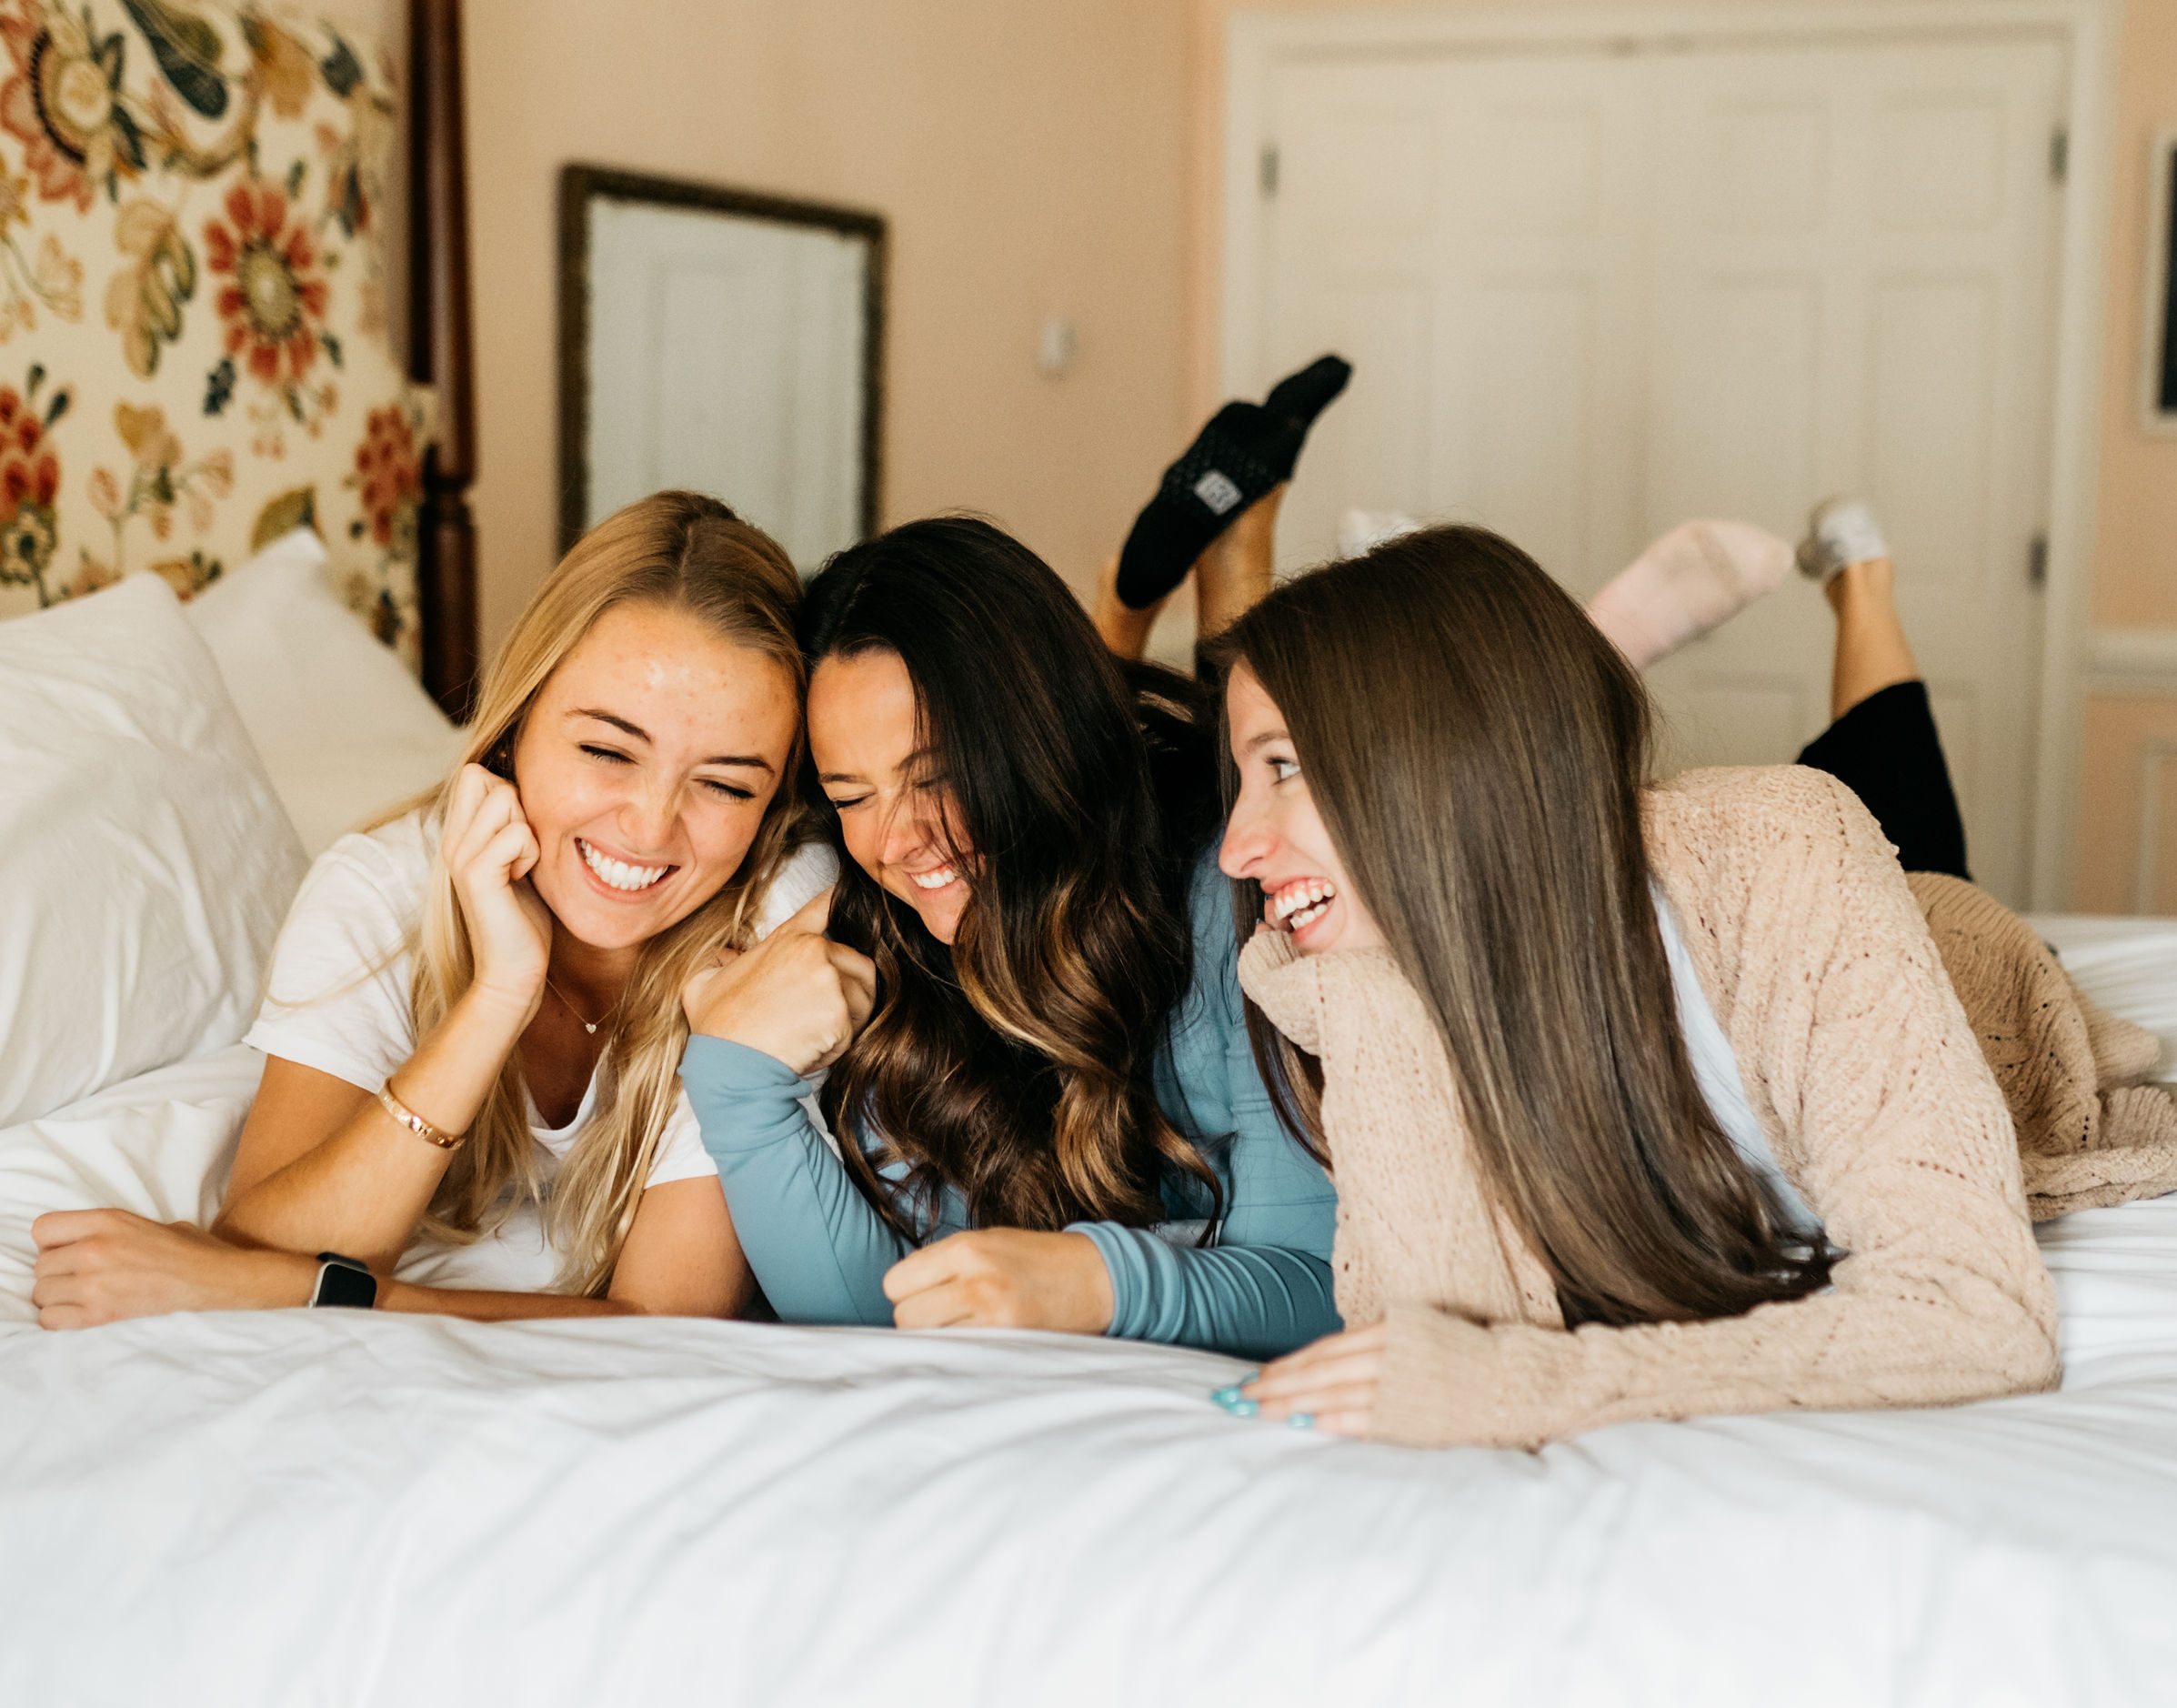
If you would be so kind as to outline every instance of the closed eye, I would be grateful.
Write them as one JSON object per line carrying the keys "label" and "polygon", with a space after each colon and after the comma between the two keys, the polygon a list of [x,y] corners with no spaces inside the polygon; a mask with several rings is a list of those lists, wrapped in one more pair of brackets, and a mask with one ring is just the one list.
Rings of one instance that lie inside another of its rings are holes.
{"label": "closed eye", "polygon": [[592,744],[580,744],[580,751],[589,757],[612,763],[626,764],[633,762],[630,756],[621,751]]}
{"label": "closed eye", "polygon": [[706,788],[722,796],[739,801],[749,801],[756,798],[753,791],[718,779],[700,779]]}
{"label": "closed eye", "polygon": [[846,798],[832,797],[827,795],[835,810],[843,812],[850,809],[866,804],[871,797],[868,795]]}

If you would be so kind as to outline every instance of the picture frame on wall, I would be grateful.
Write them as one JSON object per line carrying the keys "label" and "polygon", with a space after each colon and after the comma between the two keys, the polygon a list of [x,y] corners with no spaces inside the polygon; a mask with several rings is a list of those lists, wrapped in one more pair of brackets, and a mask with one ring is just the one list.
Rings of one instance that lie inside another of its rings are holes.
{"label": "picture frame on wall", "polygon": [[2177,127],[2156,135],[2149,179],[2151,194],[2141,393],[2143,427],[2151,433],[2177,437]]}
{"label": "picture frame on wall", "polygon": [[875,529],[879,517],[888,226],[879,213],[594,165],[565,166],[559,184],[559,462],[562,550],[604,517],[652,490],[680,487],[714,495],[772,536],[805,575]]}

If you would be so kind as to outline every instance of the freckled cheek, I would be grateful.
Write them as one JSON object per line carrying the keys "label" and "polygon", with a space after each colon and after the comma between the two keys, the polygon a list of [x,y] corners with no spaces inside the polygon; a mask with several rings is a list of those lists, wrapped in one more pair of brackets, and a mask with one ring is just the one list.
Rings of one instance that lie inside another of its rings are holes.
{"label": "freckled cheek", "polygon": [[523,809],[540,842],[578,832],[580,828],[614,806],[617,796],[606,780],[589,769],[552,759],[523,767],[519,783]]}
{"label": "freckled cheek", "polygon": [[683,823],[695,856],[697,874],[710,886],[724,885],[740,866],[763,823],[764,805],[761,801],[745,802],[722,802],[687,813]]}

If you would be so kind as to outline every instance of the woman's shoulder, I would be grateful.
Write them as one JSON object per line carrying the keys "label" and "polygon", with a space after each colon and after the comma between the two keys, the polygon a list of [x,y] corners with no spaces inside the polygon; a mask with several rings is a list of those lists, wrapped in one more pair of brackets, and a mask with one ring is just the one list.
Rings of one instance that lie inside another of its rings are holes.
{"label": "woman's shoulder", "polygon": [[383,823],[340,836],[315,859],[296,897],[296,912],[370,897],[382,901],[397,912],[406,913],[418,908],[437,845],[436,818],[428,807],[419,807]]}
{"label": "woman's shoulder", "polygon": [[1651,855],[1660,864],[1709,863],[1740,855],[1764,857],[1784,847],[1873,843],[1885,847],[1871,816],[1850,788],[1831,775],[1802,765],[1699,769],[1651,784],[1643,798],[1645,827]]}

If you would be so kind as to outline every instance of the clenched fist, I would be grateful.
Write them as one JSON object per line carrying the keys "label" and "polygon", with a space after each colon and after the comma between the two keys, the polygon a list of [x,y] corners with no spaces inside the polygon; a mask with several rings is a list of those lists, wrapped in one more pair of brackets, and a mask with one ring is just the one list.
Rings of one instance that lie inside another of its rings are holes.
{"label": "clenched fist", "polygon": [[722,964],[696,974],[681,994],[691,1031],[737,1043],[771,1056],[799,1075],[806,1075],[829,1066],[847,1049],[868,1019],[874,1002],[875,969],[868,958],[824,936],[832,893],[827,889],[752,949],[726,958]]}

